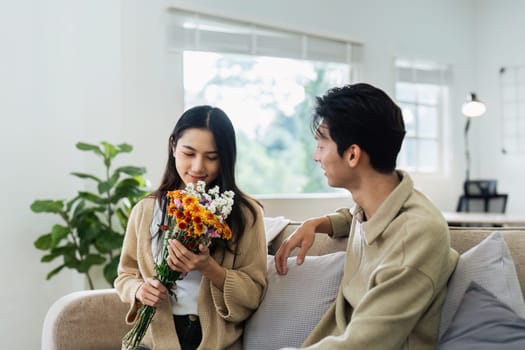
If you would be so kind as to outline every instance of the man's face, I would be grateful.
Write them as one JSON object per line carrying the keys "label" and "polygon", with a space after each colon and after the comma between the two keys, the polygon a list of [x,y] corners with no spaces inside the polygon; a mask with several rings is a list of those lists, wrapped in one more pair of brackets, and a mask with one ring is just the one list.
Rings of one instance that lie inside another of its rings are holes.
{"label": "man's face", "polygon": [[325,123],[321,123],[316,131],[315,139],[316,141],[316,148],[313,155],[313,159],[321,165],[328,182],[331,187],[336,187],[347,188],[349,178],[351,169],[345,159],[346,158],[340,156],[337,151],[337,145],[330,136],[328,128]]}

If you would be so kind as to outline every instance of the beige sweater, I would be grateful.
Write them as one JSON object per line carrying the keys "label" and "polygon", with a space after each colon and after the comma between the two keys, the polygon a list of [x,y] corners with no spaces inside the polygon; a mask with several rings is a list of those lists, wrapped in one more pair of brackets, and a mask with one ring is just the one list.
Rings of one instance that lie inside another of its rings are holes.
{"label": "beige sweater", "polygon": [[447,282],[457,263],[458,255],[450,246],[450,238],[447,224],[438,209],[418,191],[414,190],[412,181],[406,173],[400,173],[402,181],[383,203],[371,219],[362,223],[362,208],[356,207],[351,212],[347,209],[330,216],[335,236],[348,236],[347,256],[342,284],[335,302],[305,342],[306,349],[358,349],[377,350],[400,349],[435,349],[437,339],[441,308],[445,298]]}
{"label": "beige sweater", "polygon": [[[244,322],[260,304],[267,285],[266,275],[267,271],[266,257],[267,252],[262,213],[256,217],[255,225],[248,224],[242,240],[239,242],[238,255],[235,262],[236,266],[232,266],[234,258],[232,253],[218,249],[213,257],[227,269],[223,292],[218,289],[207,279],[203,277],[200,286],[198,298],[198,311],[203,332],[203,338],[199,349],[241,349]],[[154,198],[148,197],[139,202],[132,210],[125,237],[118,270],[119,275],[115,282],[116,289],[122,301],[130,304],[130,309],[126,317],[127,323],[133,323],[137,316],[137,310],[141,305],[134,297],[144,278],[155,276],[154,261],[152,254],[150,226],[153,218]],[[171,313],[171,306],[168,301],[158,308],[144,339],[143,343],[152,349],[159,350],[175,350],[180,348]]]}

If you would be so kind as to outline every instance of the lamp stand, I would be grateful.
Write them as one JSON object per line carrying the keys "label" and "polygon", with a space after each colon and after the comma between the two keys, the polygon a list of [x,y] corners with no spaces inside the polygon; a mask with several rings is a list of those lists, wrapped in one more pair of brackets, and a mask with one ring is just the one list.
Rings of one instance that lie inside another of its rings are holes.
{"label": "lamp stand", "polygon": [[466,181],[468,181],[470,177],[470,154],[469,150],[468,133],[470,125],[471,119],[470,117],[467,117],[464,131],[465,147],[466,167]]}

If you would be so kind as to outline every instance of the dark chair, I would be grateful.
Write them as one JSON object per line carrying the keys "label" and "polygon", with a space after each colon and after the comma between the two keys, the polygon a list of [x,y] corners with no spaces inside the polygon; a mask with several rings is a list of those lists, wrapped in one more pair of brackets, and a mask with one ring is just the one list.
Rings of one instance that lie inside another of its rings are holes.
{"label": "dark chair", "polygon": [[464,194],[460,197],[456,212],[480,212],[505,213],[507,204],[508,196],[507,194],[503,194],[497,193],[497,180],[467,180],[464,184]]}

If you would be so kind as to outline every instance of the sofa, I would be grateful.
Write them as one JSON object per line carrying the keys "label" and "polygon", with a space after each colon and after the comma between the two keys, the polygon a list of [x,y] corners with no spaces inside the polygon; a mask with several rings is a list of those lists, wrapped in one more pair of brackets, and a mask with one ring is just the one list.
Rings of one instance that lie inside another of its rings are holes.
{"label": "sofa", "polygon": [[[114,289],[103,289],[101,290],[89,290],[73,292],[60,298],[49,308],[44,321],[42,335],[42,349],[47,350],[90,350],[121,349],[121,339],[130,327],[124,323],[124,318],[129,306],[121,302]],[[517,302],[523,303],[523,294],[525,290],[525,228],[455,227],[450,227],[452,247],[461,254],[476,246],[495,231],[501,234],[509,249],[517,276],[520,292]],[[332,239],[322,234],[317,234],[314,246],[308,251],[312,258],[332,255],[345,250],[346,246],[346,239]],[[269,244],[269,253],[274,252],[285,238],[289,236],[301,223],[291,221],[286,226]],[[285,295],[285,291],[279,289],[279,283],[293,280],[275,276],[274,267],[269,266],[269,274],[279,279],[277,284],[269,285],[270,289],[267,294]],[[284,320],[292,331],[301,328],[293,323],[301,318],[311,318],[294,314],[293,320]],[[303,276],[298,279],[307,282],[311,276],[297,267],[297,272]],[[251,324],[250,333],[261,329],[260,324]],[[259,347],[271,349],[270,345],[266,344]],[[273,261],[270,255],[267,263],[271,265]],[[269,315],[262,315],[257,319],[262,320]],[[333,301],[333,294],[329,300],[324,303]],[[319,284],[309,282],[312,287]],[[325,275],[325,271],[320,271],[321,275]],[[495,279],[499,273],[493,273]],[[283,289],[291,286],[282,285]],[[245,348],[252,350],[247,344]],[[250,339],[257,339],[254,335]],[[296,292],[297,288],[292,286]]]}

